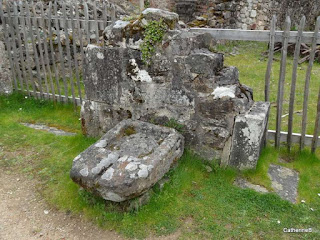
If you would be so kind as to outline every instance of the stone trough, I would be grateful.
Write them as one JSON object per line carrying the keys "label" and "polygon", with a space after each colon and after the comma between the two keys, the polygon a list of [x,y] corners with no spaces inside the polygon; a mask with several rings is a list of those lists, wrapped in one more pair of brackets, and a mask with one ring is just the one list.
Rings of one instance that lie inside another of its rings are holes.
{"label": "stone trough", "polygon": [[184,137],[175,130],[170,128],[158,126],[153,124],[140,121],[128,120],[124,120],[109,131],[96,143],[87,149],[74,159],[70,175],[72,179],[86,189],[95,193],[105,199],[115,202],[123,202],[140,196],[146,192],[164,176],[169,170],[172,165],[180,158],[183,153],[184,147]]}

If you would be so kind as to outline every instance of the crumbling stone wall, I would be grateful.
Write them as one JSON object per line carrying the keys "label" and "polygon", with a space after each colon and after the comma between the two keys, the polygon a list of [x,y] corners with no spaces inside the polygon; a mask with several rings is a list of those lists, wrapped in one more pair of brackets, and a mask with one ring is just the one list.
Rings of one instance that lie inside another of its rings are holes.
{"label": "crumbling stone wall", "polygon": [[188,22],[196,20],[193,24],[193,26],[207,26],[215,28],[230,28],[253,29],[269,29],[271,16],[276,14],[278,21],[277,26],[280,27],[284,24],[285,18],[289,15],[292,19],[293,26],[298,26],[300,20],[303,15],[305,15],[307,19],[307,28],[312,28],[315,22],[316,17],[320,14],[320,10],[318,6],[320,5],[320,0],[239,0],[185,0],[167,0],[161,1],[161,5],[151,2],[151,6],[172,10],[177,12],[184,21]]}
{"label": "crumbling stone wall", "polygon": [[[182,126],[181,130],[186,140],[186,144],[206,159],[219,159],[224,158],[224,162],[228,165],[233,142],[232,137],[236,118],[250,110],[254,104],[252,89],[239,83],[239,74],[237,68],[224,66],[223,54],[210,51],[215,42],[210,34],[192,33],[176,24],[179,18],[176,14],[156,9],[147,9],[139,19],[128,22],[120,20],[105,30],[106,36],[106,47],[101,47],[90,45],[87,50],[84,77],[87,100],[83,103],[81,112],[83,131],[90,136],[101,136],[118,123],[124,119],[140,120],[166,126],[170,121]],[[162,41],[157,45],[149,66],[143,62],[140,45],[143,40],[143,32],[149,21],[154,20],[158,21],[162,18],[170,26],[176,26],[168,31]],[[262,115],[262,122],[254,125],[260,126],[261,133],[252,130],[251,134],[257,134],[259,146],[264,131],[266,115]],[[254,163],[258,159],[260,148],[257,154],[252,158]],[[268,111],[268,104],[264,109]]]}

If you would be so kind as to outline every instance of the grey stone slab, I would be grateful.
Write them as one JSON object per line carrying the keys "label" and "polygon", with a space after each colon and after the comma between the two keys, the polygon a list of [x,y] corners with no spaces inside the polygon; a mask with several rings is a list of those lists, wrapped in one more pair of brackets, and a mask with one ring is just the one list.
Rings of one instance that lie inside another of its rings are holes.
{"label": "grey stone slab", "polygon": [[270,178],[272,183],[272,187],[274,190],[282,199],[287,200],[293,203],[297,202],[298,191],[297,191],[299,180],[299,173],[291,169],[277,165],[271,164],[268,171],[268,174]]}
{"label": "grey stone slab", "polygon": [[73,180],[84,188],[97,194],[107,200],[115,202],[123,202],[138,197],[145,193],[165,175],[176,161],[180,158],[183,153],[184,147],[184,137],[175,130],[140,121],[128,120],[124,120],[106,133],[98,142],[91,146],[74,159],[70,175]]}
{"label": "grey stone slab", "polygon": [[46,125],[42,124],[36,124],[24,123],[20,123],[23,125],[30,128],[38,130],[46,131],[50,133],[54,134],[58,136],[73,136],[77,134],[75,133],[67,132],[56,128],[54,127],[50,127]]}
{"label": "grey stone slab", "polygon": [[264,135],[266,128],[270,105],[269,103],[261,102],[255,102],[251,109],[247,113],[238,115],[235,119],[235,123],[233,132],[232,141],[229,160],[224,158],[223,162],[224,164],[233,166],[240,170],[251,169],[255,169],[258,161],[265,137]]}
{"label": "grey stone slab", "polygon": [[223,68],[224,57],[223,54],[217,53],[213,53],[208,50],[198,50],[189,56],[188,56],[186,60],[186,63],[190,65],[192,74],[193,73],[200,74],[206,77],[213,76]]}
{"label": "grey stone slab", "polygon": [[161,19],[165,22],[166,22],[169,27],[173,29],[176,25],[177,24],[179,19],[179,15],[175,13],[160,9],[154,8],[147,8],[142,12],[142,16],[147,20],[149,20],[160,21]]}

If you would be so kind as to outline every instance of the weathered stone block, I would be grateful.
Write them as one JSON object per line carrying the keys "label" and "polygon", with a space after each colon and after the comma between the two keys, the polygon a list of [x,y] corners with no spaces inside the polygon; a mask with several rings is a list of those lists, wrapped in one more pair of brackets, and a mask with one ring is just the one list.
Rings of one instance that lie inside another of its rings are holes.
{"label": "weathered stone block", "polygon": [[235,67],[226,67],[221,70],[221,72],[219,72],[216,82],[216,84],[220,86],[225,85],[229,85],[238,84],[239,82],[239,70]]}
{"label": "weathered stone block", "polygon": [[[233,166],[241,170],[250,169],[255,169],[258,161],[265,137],[265,133],[269,111],[270,105],[269,103],[261,102],[255,102],[251,109],[247,113],[238,115],[235,120],[234,129],[232,139],[232,145],[230,151],[230,157],[227,161],[227,165]],[[224,158],[223,165],[226,163]]]}
{"label": "weathered stone block", "polygon": [[[112,48],[101,48],[93,45],[89,45],[86,52],[86,62],[84,72],[84,83],[86,90],[86,95],[87,99],[111,104],[119,102],[123,91],[134,91],[134,87],[128,77],[124,74],[123,69],[128,70],[128,75],[134,67],[130,61],[132,59],[138,59],[134,62],[141,60],[141,52],[127,48],[114,47]],[[139,71],[137,77],[137,82],[139,79]]]}
{"label": "weathered stone block", "polygon": [[132,109],[116,108],[113,107],[108,104],[94,101],[84,100],[81,107],[81,115],[82,131],[85,135],[93,137],[101,136],[120,122],[125,119],[132,119]]}
{"label": "weathered stone block", "polygon": [[130,22],[126,21],[118,20],[113,24],[107,27],[104,31],[105,38],[109,43],[110,44],[116,44],[123,41],[123,38],[126,38],[126,29]]}
{"label": "weathered stone block", "polygon": [[213,53],[207,50],[199,50],[187,57],[186,62],[188,64],[191,66],[191,71],[192,73],[201,74],[205,76],[213,76],[219,71],[223,68],[223,64],[224,60],[223,58],[223,54],[215,53]]}
{"label": "weathered stone block", "polygon": [[139,196],[146,192],[165,175],[173,164],[180,158],[183,153],[184,147],[184,140],[183,136],[173,129],[159,126],[140,121],[124,120],[109,131],[95,144],[90,147],[74,159],[70,175],[72,179],[86,189],[94,192],[107,200],[118,202],[122,202]]}
{"label": "weathered stone block", "polygon": [[152,8],[147,8],[142,12],[142,16],[147,20],[151,20],[160,21],[161,19],[172,29],[175,27],[179,20],[179,15],[175,13],[160,9]]}

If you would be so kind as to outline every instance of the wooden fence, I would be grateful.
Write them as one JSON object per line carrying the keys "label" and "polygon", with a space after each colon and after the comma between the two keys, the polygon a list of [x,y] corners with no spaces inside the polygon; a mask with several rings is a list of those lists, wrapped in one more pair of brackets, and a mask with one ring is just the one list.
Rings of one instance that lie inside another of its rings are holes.
{"label": "wooden fence", "polygon": [[25,92],[29,95],[45,99],[51,99],[55,101],[71,102],[77,105],[81,104],[84,93],[84,88],[82,78],[82,72],[85,56],[84,51],[84,47],[91,43],[103,45],[104,41],[102,34],[103,30],[111,23],[115,20],[115,6],[104,1],[102,3],[94,1],[84,1],[80,4],[76,5],[74,4],[66,5],[65,1],[59,1],[51,2],[45,7],[42,2],[35,3],[26,1],[6,1],[6,5],[0,0],[0,17],[3,27],[6,46],[13,78],[14,89]]}
{"label": "wooden fence", "polygon": [[[268,139],[275,140],[275,145],[278,149],[281,142],[286,142],[290,151],[292,143],[299,143],[301,151],[307,145],[311,145],[312,153],[319,145],[320,121],[320,88],[319,91],[317,110],[317,114],[315,122],[314,135],[306,135],[306,129],[308,122],[307,118],[310,86],[311,73],[313,66],[317,44],[320,44],[320,36],[319,32],[320,22],[320,17],[317,19],[314,32],[304,32],[304,28],[306,19],[302,17],[298,31],[290,31],[291,27],[291,22],[290,17],[286,18],[284,31],[276,31],[276,17],[274,16],[271,22],[270,31],[262,30],[261,31],[225,29],[213,29],[193,28],[192,31],[196,32],[209,33],[217,39],[255,41],[269,42],[269,51],[267,67],[265,78],[265,101],[270,101],[270,80],[272,67],[274,59],[274,47],[276,42],[282,42],[282,46],[280,66],[280,74],[278,83],[277,102],[276,127],[276,131],[268,130]],[[293,120],[296,91],[297,72],[300,53],[300,48],[302,43],[311,44],[310,59],[305,79],[304,96],[301,127],[301,134],[293,133]],[[286,73],[288,45],[290,43],[295,43],[295,49],[294,54],[289,105],[288,124],[288,132],[281,132],[281,126],[284,97],[284,90]]]}

